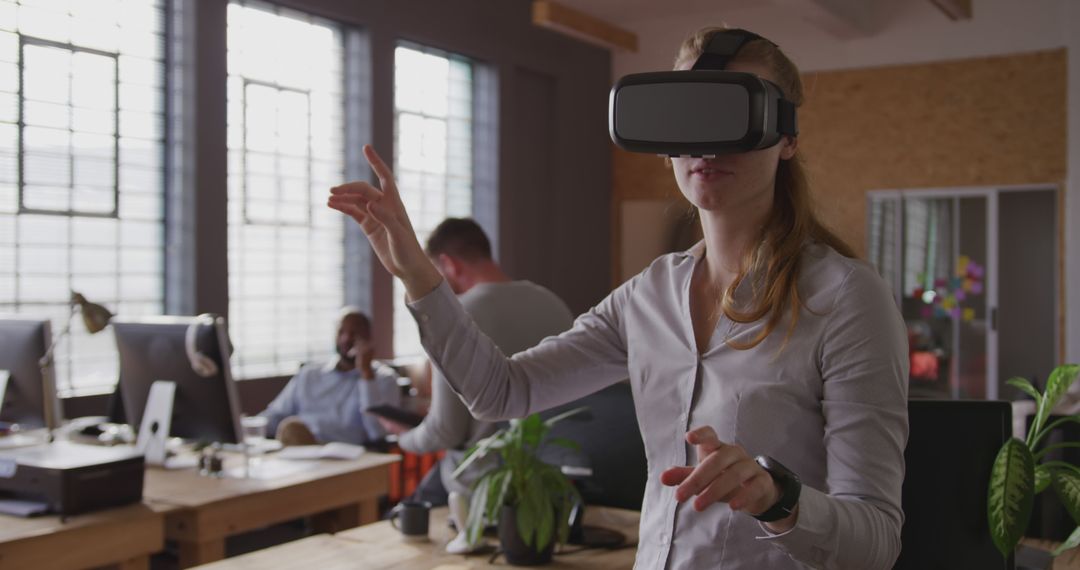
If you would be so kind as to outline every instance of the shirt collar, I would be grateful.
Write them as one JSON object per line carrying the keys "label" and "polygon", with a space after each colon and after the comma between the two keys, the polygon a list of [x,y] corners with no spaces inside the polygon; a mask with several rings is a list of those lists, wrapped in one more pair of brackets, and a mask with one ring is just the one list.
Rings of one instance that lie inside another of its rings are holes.
{"label": "shirt collar", "polygon": [[678,257],[680,261],[687,259],[691,259],[696,260],[701,258],[705,250],[705,241],[702,239],[688,249],[674,254]]}

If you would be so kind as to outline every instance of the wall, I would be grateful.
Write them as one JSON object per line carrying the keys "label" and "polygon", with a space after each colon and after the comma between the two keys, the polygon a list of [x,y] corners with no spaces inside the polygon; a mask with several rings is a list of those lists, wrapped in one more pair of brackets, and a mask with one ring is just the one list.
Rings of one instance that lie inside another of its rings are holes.
{"label": "wall", "polygon": [[[640,47],[637,53],[618,52],[613,59],[614,77],[629,73],[669,68],[678,46],[686,35],[701,26],[725,23],[757,32],[778,43],[804,72],[895,65],[1013,54],[1058,48],[1066,45],[1077,28],[1069,26],[1063,17],[1075,2],[1070,0],[1044,0],[1034,3],[1011,0],[974,0],[974,19],[952,23],[928,0],[903,0],[890,3],[881,2],[880,29],[866,37],[840,38],[808,22],[798,10],[772,2],[758,2],[755,7],[688,14],[681,13],[658,19],[627,19],[618,23],[638,34]],[[802,0],[810,5],[817,0]]]}
{"label": "wall", "polygon": [[1068,172],[1063,217],[1064,232],[1063,236],[1066,259],[1064,274],[1065,319],[1063,336],[1066,342],[1064,353],[1065,362],[1080,363],[1080,32],[1080,2],[1071,2],[1061,20],[1062,27],[1072,30],[1068,42],[1068,107],[1067,116],[1069,137],[1067,154]]}
{"label": "wall", "polygon": [[[1066,59],[1064,49],[1030,54],[916,65],[805,74],[807,100],[800,112],[800,150],[806,158],[820,216],[862,254],[865,247],[865,192],[874,189],[979,186],[1042,183],[1060,185],[1066,177],[1066,129],[1062,120],[1066,106]],[[670,169],[656,156],[618,152],[614,153],[614,212],[620,211],[622,201],[678,196]]]}

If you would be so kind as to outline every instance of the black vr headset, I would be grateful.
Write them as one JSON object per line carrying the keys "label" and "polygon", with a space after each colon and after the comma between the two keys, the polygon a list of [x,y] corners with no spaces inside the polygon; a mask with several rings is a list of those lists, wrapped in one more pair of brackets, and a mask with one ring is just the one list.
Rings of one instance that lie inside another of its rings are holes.
{"label": "black vr headset", "polygon": [[741,29],[732,29],[715,33],[691,70],[643,73],[624,76],[613,86],[609,101],[609,129],[612,140],[626,151],[652,153],[669,156],[710,156],[768,148],[778,143],[783,135],[797,136],[796,108],[777,85],[750,73],[724,71],[728,63],[747,41],[765,38]]}

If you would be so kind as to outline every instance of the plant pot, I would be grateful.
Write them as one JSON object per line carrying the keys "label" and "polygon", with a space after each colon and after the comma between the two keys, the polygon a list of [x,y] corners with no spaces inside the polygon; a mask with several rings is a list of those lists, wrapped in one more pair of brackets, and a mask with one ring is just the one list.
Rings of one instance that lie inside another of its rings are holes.
{"label": "plant pot", "polygon": [[[546,564],[551,561],[556,540],[554,535],[544,550],[538,552],[532,547],[526,545],[518,530],[516,520],[516,510],[509,506],[503,506],[499,518],[498,537],[506,559],[511,565],[522,566],[533,566]],[[536,541],[534,536],[533,545]]]}

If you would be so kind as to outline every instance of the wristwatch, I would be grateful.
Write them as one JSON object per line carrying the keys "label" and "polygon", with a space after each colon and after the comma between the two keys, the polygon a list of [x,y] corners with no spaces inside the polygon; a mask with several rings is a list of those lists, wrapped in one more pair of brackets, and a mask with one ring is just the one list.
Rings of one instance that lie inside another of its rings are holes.
{"label": "wristwatch", "polygon": [[763,455],[755,456],[755,461],[770,475],[780,488],[780,497],[777,502],[765,511],[757,515],[752,515],[758,520],[764,522],[773,522],[789,517],[797,506],[801,490],[801,482],[796,474],[771,457]]}

